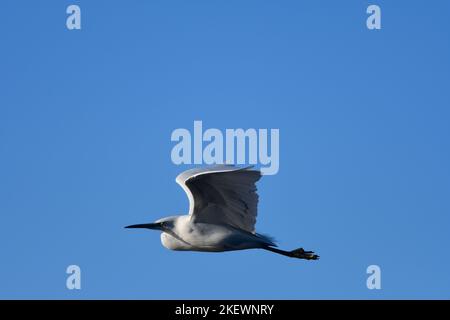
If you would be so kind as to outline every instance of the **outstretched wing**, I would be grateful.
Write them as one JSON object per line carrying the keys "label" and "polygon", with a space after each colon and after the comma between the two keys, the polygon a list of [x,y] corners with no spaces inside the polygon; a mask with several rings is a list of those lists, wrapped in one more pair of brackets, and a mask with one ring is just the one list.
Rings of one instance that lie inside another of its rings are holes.
{"label": "outstretched wing", "polygon": [[254,233],[257,213],[258,196],[256,192],[256,183],[261,177],[260,171],[226,165],[221,165],[208,168],[186,170],[176,178],[177,183],[184,189],[188,196],[190,205],[189,213],[196,222],[200,222],[216,224],[225,224],[250,232]]}

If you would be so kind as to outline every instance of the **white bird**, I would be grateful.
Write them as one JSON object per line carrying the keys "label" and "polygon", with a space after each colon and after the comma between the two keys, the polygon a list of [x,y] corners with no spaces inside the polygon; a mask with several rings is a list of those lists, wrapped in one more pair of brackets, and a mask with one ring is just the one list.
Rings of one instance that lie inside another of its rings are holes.
{"label": "white bird", "polygon": [[255,232],[258,198],[256,183],[261,177],[260,171],[226,165],[219,165],[208,168],[193,169],[183,172],[176,178],[176,182],[184,189],[189,199],[189,215],[172,216],[160,219],[152,223],[130,225],[125,228],[144,228],[162,231],[161,236],[162,245],[168,249],[174,250],[195,251],[218,252],[258,248],[263,249],[290,257],[311,260],[316,260],[320,257],[311,251],[306,251],[301,248],[290,251],[279,250],[272,238]]}

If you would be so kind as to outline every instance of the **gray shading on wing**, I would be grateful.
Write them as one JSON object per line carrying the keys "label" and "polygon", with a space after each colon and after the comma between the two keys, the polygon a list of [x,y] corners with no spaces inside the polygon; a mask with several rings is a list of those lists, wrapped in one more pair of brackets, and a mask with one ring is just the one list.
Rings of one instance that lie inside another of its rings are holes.
{"label": "gray shading on wing", "polygon": [[256,183],[261,177],[260,171],[247,168],[239,168],[227,165],[219,165],[208,168],[188,170],[179,175],[176,180],[183,188],[188,196],[190,204],[190,209],[189,213],[195,222],[199,222],[217,224],[224,224],[250,232],[254,233],[257,214],[258,197]]}

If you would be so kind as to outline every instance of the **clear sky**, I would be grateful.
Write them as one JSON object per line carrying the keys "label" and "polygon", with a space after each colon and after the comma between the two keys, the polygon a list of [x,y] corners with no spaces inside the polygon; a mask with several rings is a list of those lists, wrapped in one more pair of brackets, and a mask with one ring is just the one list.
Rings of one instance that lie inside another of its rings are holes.
{"label": "clear sky", "polygon": [[[14,1],[0,2],[0,298],[291,298],[450,298],[450,216],[450,87],[450,5],[448,1],[198,1]],[[280,169],[278,175],[266,176],[259,182],[260,202],[257,230],[275,236],[282,248],[293,249],[301,246],[319,252],[321,261],[301,261],[257,250],[223,253],[172,252],[162,247],[157,231],[122,229],[125,225],[152,221],[164,216],[188,212],[188,199],[173,179],[187,167],[172,164],[170,133],[177,128],[193,129],[193,120],[202,120],[205,128],[280,128]],[[382,9],[382,30],[366,29],[366,7],[374,2]],[[82,10],[82,30],[66,29],[66,6],[77,3]],[[82,269],[82,290],[66,289],[66,268],[73,263]],[[382,290],[368,290],[366,268],[373,264],[380,265]]]}

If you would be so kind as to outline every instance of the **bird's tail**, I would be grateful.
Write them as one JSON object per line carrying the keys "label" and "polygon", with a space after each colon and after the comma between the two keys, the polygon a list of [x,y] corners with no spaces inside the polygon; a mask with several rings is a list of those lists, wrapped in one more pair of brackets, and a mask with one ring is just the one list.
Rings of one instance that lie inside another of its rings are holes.
{"label": "bird's tail", "polygon": [[271,236],[266,234],[256,233],[255,235],[259,238],[263,240],[266,244],[270,246],[277,247],[277,246],[275,238]]}

